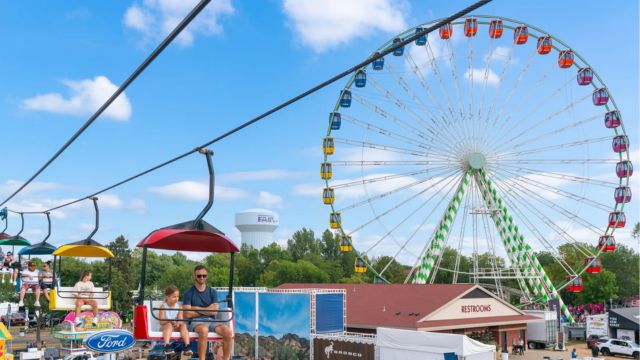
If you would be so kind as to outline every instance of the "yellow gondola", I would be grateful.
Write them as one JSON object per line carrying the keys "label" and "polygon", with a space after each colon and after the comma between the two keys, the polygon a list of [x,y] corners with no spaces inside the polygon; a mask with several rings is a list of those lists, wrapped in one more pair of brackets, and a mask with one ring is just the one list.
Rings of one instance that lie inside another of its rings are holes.
{"label": "yellow gondola", "polygon": [[341,214],[338,212],[332,212],[330,215],[330,228],[332,229],[336,229],[340,228],[341,222]]}
{"label": "yellow gondola", "polygon": [[354,268],[355,272],[360,273],[364,273],[367,271],[367,267],[365,262],[362,258],[358,257],[355,260]]}
{"label": "yellow gondola", "polygon": [[323,153],[326,155],[330,155],[334,154],[334,138],[332,137],[327,137],[323,139]]}
{"label": "yellow gondola", "polygon": [[327,162],[323,163],[321,163],[321,167],[320,171],[321,179],[326,180],[330,180],[332,177],[332,164]]}
{"label": "yellow gondola", "polygon": [[347,252],[352,251],[353,247],[352,246],[352,240],[350,236],[344,235],[341,239],[340,246],[340,250],[343,252]]}
{"label": "yellow gondola", "polygon": [[334,189],[332,188],[326,187],[328,188],[323,189],[323,203],[326,204],[333,204],[334,202],[335,196]]}
{"label": "yellow gondola", "polygon": [[[71,243],[61,246],[53,252],[54,260],[54,288],[50,292],[50,297],[49,306],[50,310],[67,311],[75,310],[75,296],[76,292],[72,286],[61,286],[59,280],[55,279],[56,273],[61,273],[62,258],[65,257],[100,258],[109,259],[108,285],[106,288],[96,287],[93,293],[93,298],[98,304],[98,310],[110,310],[112,307],[111,291],[110,287],[111,281],[111,260],[115,255],[108,249],[91,238],[97,232],[99,225],[99,213],[97,203],[97,198],[94,197],[90,199],[93,201],[96,214],[95,228],[92,232],[86,239]],[[85,305],[82,310],[89,307]]]}

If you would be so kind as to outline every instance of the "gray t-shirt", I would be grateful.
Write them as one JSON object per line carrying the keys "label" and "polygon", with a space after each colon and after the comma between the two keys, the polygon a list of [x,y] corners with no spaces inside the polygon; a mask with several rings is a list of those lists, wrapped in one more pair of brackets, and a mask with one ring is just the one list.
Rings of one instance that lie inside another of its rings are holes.
{"label": "gray t-shirt", "polygon": [[[183,305],[187,305],[199,307],[207,307],[215,303],[218,303],[217,293],[216,290],[208,286],[202,292],[198,290],[194,285],[184,293],[183,300]],[[191,319],[191,321],[196,321],[199,319],[210,319],[216,317],[212,315],[201,315]]]}

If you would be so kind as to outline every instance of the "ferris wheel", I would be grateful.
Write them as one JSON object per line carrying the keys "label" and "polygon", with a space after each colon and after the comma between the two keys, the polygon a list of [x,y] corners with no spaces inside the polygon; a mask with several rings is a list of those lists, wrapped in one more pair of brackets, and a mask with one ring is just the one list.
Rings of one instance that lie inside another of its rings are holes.
{"label": "ferris wheel", "polygon": [[[325,183],[323,202],[329,207],[329,225],[341,235],[341,251],[356,251],[355,272],[373,271],[376,281],[385,281],[385,273],[392,261],[376,272],[369,259],[383,255],[414,266],[404,281],[418,284],[433,283],[439,276],[451,282],[483,283],[503,295],[510,289],[517,289],[523,303],[543,303],[556,298],[570,322],[574,321],[558,293],[562,288],[570,292],[582,291],[584,277],[601,271],[600,253],[616,250],[614,231],[625,226],[624,206],[632,199],[628,180],[634,171],[629,156],[629,140],[613,96],[595,70],[572,48],[549,33],[526,23],[506,18],[476,15],[445,25],[435,32],[372,62],[371,66],[357,70],[341,91],[329,117],[327,133],[322,142],[324,159],[319,172]],[[554,282],[546,273],[535,253],[542,251],[552,257],[566,275]],[[406,30],[380,46],[374,55],[440,21],[434,20]],[[570,254],[584,257],[579,265],[567,258]]]}

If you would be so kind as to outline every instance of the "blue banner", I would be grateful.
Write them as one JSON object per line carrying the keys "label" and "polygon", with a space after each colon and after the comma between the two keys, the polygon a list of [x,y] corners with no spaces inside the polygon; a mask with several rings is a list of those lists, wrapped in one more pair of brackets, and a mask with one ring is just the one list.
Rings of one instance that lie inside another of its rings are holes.
{"label": "blue banner", "polygon": [[122,330],[107,330],[98,332],[86,338],[84,342],[87,348],[97,352],[106,353],[119,352],[133,347],[136,342],[131,332]]}
{"label": "blue banner", "polygon": [[316,333],[320,334],[325,333],[342,332],[344,329],[344,294],[338,293],[334,293],[330,294],[316,294]]}

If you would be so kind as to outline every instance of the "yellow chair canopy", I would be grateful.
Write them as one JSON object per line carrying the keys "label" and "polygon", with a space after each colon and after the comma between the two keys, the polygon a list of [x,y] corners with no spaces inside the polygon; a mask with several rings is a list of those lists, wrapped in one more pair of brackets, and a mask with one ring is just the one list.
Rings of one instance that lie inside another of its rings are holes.
{"label": "yellow chair canopy", "polygon": [[61,246],[52,254],[56,256],[67,257],[81,257],[104,258],[110,258],[114,257],[113,253],[107,248],[103,246],[94,240],[91,239],[87,239]]}

